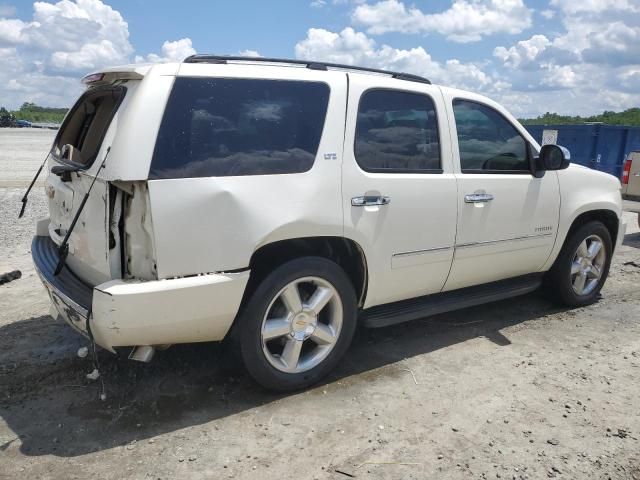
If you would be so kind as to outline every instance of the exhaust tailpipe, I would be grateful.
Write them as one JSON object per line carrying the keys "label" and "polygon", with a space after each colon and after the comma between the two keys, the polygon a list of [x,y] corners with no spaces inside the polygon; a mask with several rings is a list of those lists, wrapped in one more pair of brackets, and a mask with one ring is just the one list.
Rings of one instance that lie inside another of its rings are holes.
{"label": "exhaust tailpipe", "polygon": [[139,361],[140,362],[149,363],[152,359],[155,353],[155,346],[138,346],[133,348],[128,358],[131,360]]}

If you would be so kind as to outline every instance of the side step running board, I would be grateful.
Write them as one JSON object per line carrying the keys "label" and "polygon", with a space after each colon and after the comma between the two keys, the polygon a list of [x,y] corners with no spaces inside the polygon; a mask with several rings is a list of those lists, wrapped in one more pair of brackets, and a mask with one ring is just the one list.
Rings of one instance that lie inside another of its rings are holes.
{"label": "side step running board", "polygon": [[526,294],[536,290],[541,285],[543,274],[537,273],[476,286],[400,301],[368,308],[361,313],[361,322],[365,327],[377,328],[464,308]]}

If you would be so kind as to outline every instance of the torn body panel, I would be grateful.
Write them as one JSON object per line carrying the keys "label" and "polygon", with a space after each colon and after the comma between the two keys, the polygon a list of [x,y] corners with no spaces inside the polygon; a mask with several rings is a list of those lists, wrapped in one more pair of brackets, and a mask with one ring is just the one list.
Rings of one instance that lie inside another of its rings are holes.
{"label": "torn body panel", "polygon": [[153,240],[153,229],[149,201],[148,191],[146,182],[128,182],[125,187],[129,193],[120,190],[123,196],[124,206],[123,236],[124,242],[124,278],[135,278],[145,280],[157,279],[154,241]]}

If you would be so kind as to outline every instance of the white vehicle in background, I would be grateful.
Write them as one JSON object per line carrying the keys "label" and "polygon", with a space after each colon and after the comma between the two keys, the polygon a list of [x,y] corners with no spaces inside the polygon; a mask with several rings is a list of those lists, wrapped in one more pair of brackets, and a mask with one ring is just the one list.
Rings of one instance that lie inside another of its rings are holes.
{"label": "white vehicle in background", "polygon": [[631,208],[629,210],[637,213],[638,217],[638,225],[640,226],[640,151],[632,151],[628,156],[624,163],[621,181],[622,187],[622,197],[630,202]]}
{"label": "white vehicle in background", "polygon": [[551,293],[565,305],[578,306],[595,302],[607,275],[614,250],[624,236],[619,179],[569,163],[567,151],[551,144],[542,148],[503,107],[480,95],[436,85],[412,75],[316,62],[196,55],[181,63],[111,68],[84,78],[88,87],[67,116],[55,140],[46,166],[50,218],[39,222],[32,246],[33,261],[59,316],[103,348],[132,347],[132,358],[148,361],[158,346],[235,338],[248,371],[261,384],[276,391],[302,388],[318,381],[334,367],[349,346],[358,323],[375,328],[531,292],[546,282]]}
{"label": "white vehicle in background", "polygon": [[621,180],[622,186],[622,194],[623,198],[636,201],[640,201],[640,151],[630,152],[623,166],[623,171]]}

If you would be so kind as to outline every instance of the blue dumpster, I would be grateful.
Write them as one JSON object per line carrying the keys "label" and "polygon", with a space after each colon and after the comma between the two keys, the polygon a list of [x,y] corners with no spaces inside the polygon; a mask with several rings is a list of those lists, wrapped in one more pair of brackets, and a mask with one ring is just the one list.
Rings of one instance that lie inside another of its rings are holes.
{"label": "blue dumpster", "polygon": [[570,125],[524,125],[530,134],[542,145],[544,136],[546,143],[555,143],[567,147],[571,153],[571,161],[598,170],[620,177],[625,159],[631,151],[640,151],[640,127],[620,126],[591,123],[593,124]]}

